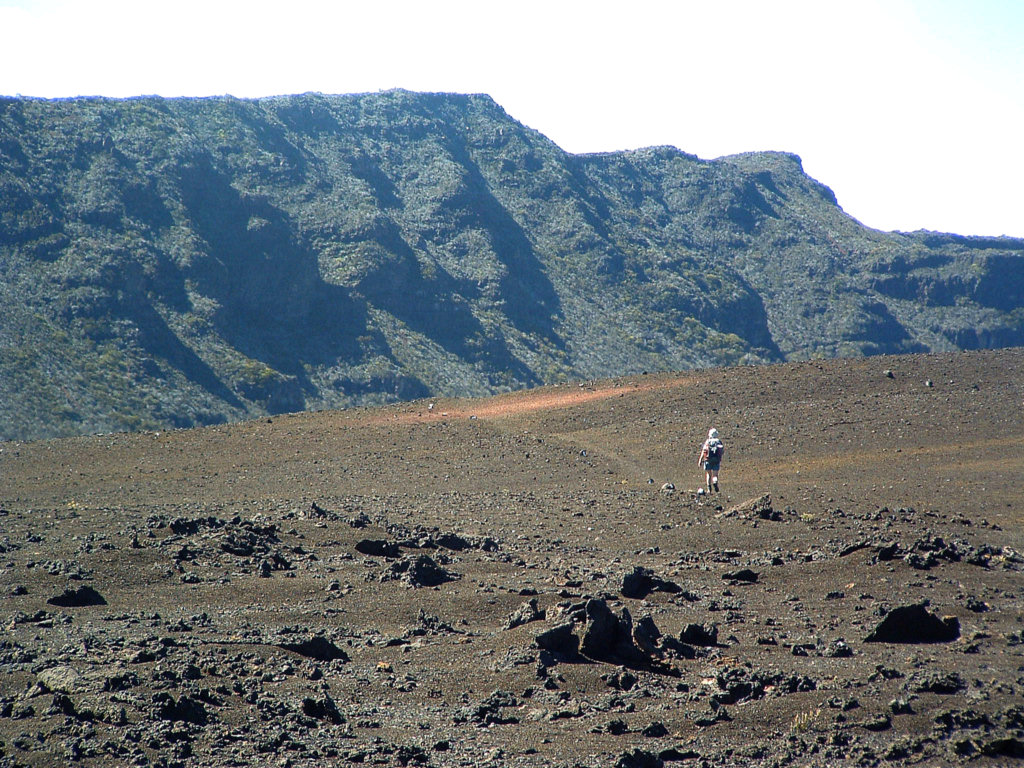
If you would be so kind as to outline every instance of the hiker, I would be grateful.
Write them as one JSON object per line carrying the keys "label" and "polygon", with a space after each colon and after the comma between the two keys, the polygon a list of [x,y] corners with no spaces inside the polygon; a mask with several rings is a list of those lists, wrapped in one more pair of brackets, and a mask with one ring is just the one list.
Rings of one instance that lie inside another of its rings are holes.
{"label": "hiker", "polygon": [[711,428],[708,433],[708,437],[703,444],[698,462],[706,470],[706,484],[709,494],[713,488],[715,492],[719,491],[718,479],[719,469],[724,450],[724,444],[720,439],[716,429]]}

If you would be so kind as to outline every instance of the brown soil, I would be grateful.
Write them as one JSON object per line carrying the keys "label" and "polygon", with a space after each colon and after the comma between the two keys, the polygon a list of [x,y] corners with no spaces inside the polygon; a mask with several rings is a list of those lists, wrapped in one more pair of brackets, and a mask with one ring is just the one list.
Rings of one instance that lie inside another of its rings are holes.
{"label": "brown soil", "polygon": [[[541,389],[480,401],[435,400],[384,408],[294,415],[206,429],[0,444],[0,765],[460,765],[778,765],[1002,763],[1024,755],[1024,663],[1022,491],[1024,468],[1024,349],[991,352],[820,362],[651,376]],[[957,636],[936,642],[864,642],[894,608],[921,604],[939,627],[959,625]],[[710,426],[718,427],[727,446],[719,494],[703,495],[696,451]],[[718,633],[714,646],[685,641],[691,623]],[[648,587],[636,594],[623,579],[639,567]],[[601,630],[604,606],[618,622]],[[757,580],[723,578],[747,569]],[[525,623],[506,629],[517,610]],[[92,588],[104,604],[86,604]]]}

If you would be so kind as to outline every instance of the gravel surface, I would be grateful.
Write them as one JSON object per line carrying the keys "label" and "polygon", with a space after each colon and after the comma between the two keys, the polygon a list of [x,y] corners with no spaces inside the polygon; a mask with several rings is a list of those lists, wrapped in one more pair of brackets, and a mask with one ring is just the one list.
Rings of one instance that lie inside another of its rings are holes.
{"label": "gravel surface", "polygon": [[[0,766],[321,766],[338,764],[464,766],[996,765],[1024,758],[1024,491],[1024,349],[713,370],[567,385],[476,401],[422,401],[388,408],[290,415],[216,428],[0,444]],[[705,494],[696,454],[711,425],[726,443],[719,494]]]}

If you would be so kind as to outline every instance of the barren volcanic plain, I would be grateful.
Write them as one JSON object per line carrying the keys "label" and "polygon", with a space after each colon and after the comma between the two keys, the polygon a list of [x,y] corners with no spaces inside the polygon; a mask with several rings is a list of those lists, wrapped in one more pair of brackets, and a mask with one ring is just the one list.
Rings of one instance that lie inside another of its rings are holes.
{"label": "barren volcanic plain", "polygon": [[[990,765],[1020,762],[1024,741],[1024,349],[818,362],[642,376],[545,388],[485,400],[421,401],[382,408],[299,414],[202,429],[0,444],[0,766],[317,766],[346,764],[464,766]],[[705,495],[696,452],[713,425],[727,444],[719,494]]]}

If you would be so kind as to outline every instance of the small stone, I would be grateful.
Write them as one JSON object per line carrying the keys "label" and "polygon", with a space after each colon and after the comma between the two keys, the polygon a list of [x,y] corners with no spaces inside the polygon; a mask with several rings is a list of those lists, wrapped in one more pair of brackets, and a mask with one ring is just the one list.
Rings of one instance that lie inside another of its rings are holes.
{"label": "small stone", "polygon": [[669,731],[663,723],[656,721],[649,725],[641,732],[644,737],[651,738],[661,738],[668,735]]}
{"label": "small stone", "polygon": [[536,598],[531,599],[521,604],[519,608],[508,617],[505,624],[504,629],[509,630],[528,623],[545,619],[545,612],[538,609],[538,602]]}
{"label": "small stone", "polygon": [[902,698],[898,698],[892,700],[889,704],[890,711],[895,715],[910,714],[914,714],[914,712],[909,701]]}
{"label": "small stone", "polygon": [[863,723],[862,722],[862,727],[867,730],[874,732],[879,732],[887,730],[891,728],[891,717],[887,714],[881,714],[876,717]]}
{"label": "small stone", "polygon": [[759,574],[748,568],[722,574],[722,579],[737,583],[753,583],[758,582]]}

